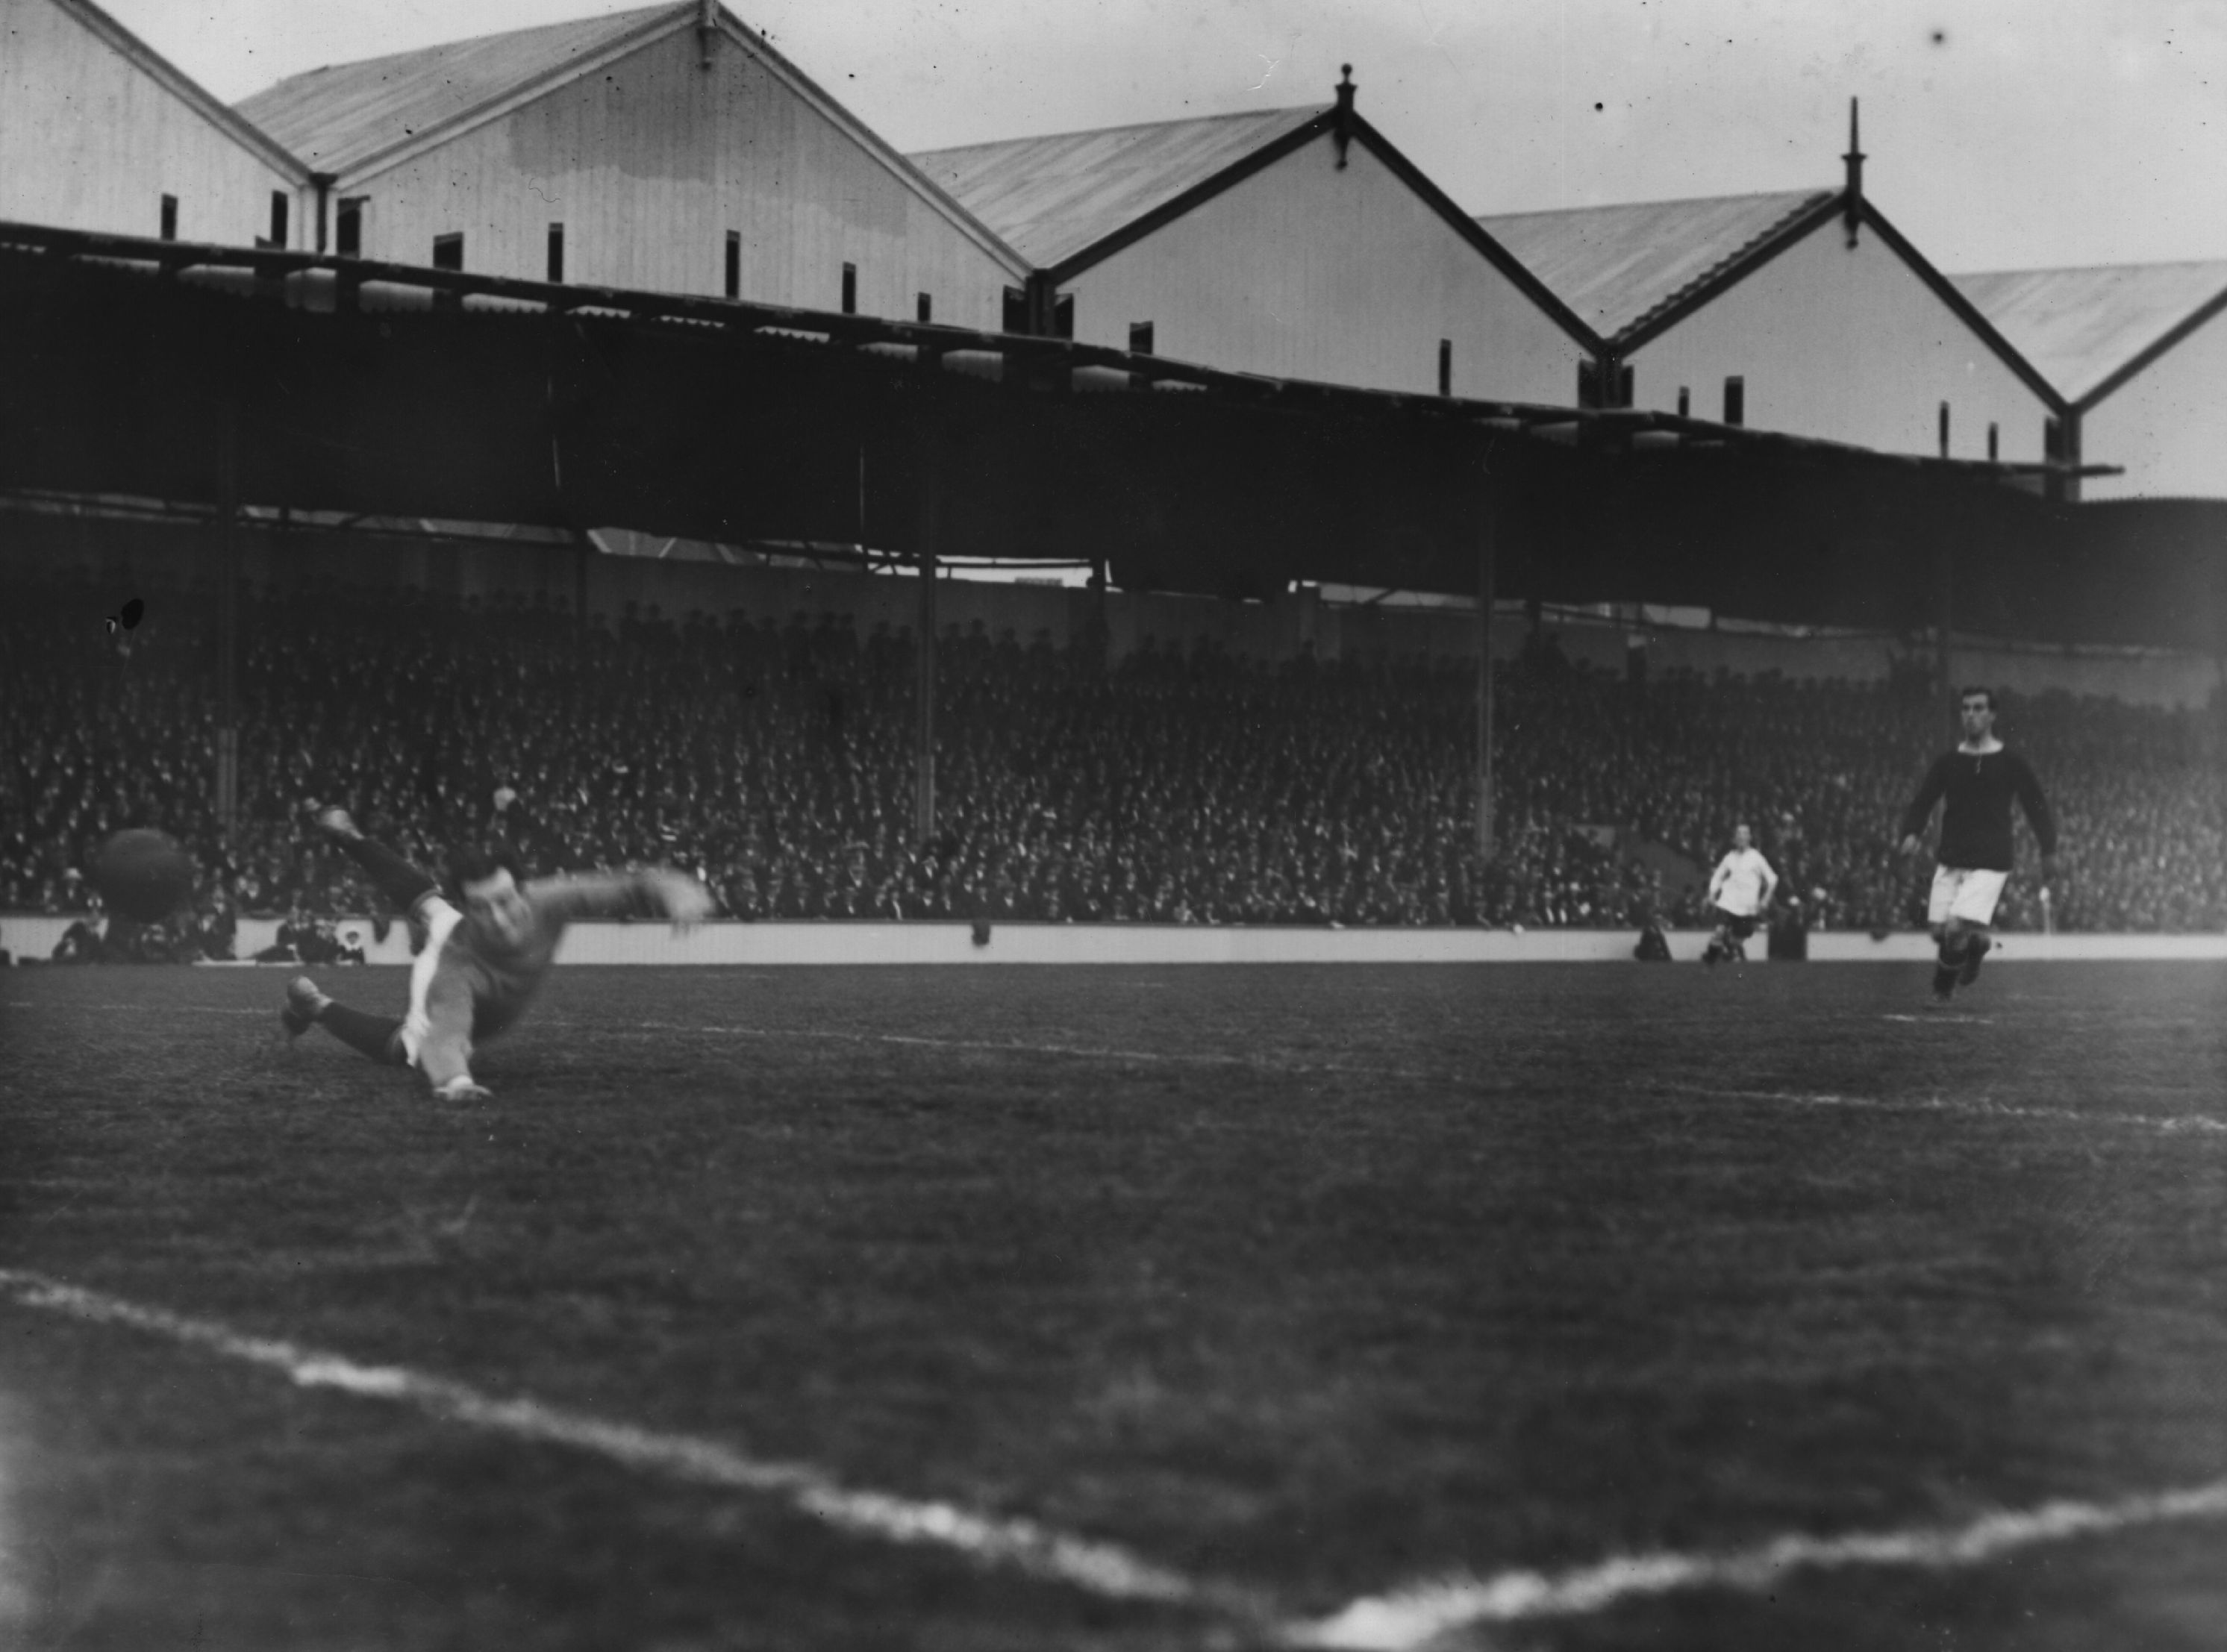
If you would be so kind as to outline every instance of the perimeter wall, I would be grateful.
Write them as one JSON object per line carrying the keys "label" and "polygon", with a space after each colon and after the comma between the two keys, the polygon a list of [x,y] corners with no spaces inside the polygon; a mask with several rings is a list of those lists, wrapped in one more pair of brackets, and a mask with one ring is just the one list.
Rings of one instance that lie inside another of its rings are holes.
{"label": "perimeter wall", "polygon": [[[719,965],[756,966],[897,965],[1128,965],[1631,962],[1636,934],[1627,930],[1503,930],[1016,923],[995,925],[981,941],[967,923],[861,922],[745,923],[722,921],[676,938],[663,923],[581,923],[568,928],[557,960],[565,965]],[[2077,959],[2227,960],[2227,935],[2049,935],[2014,933],[2000,935],[1989,963]],[[1810,961],[1927,963],[1934,945],[1924,933],[1897,933],[1878,941],[1861,932],[1825,932],[1809,936]],[[17,960],[48,959],[71,917],[0,915],[0,944]],[[367,919],[347,919],[337,927],[359,931],[372,964],[399,966],[410,962],[406,926],[392,922],[382,941]],[[244,960],[272,943],[278,920],[241,919],[235,949]],[[1674,960],[1697,962],[1710,936],[1701,930],[1669,935]],[[272,992],[302,966],[290,964],[272,975]],[[1752,968],[1763,966],[1761,937],[1752,943]],[[319,975],[329,982],[338,971],[321,966]]]}

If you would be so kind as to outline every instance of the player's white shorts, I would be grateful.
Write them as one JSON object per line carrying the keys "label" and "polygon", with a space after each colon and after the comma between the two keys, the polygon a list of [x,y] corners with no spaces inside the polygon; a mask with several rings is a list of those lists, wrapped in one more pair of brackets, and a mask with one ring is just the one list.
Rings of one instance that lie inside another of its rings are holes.
{"label": "player's white shorts", "polygon": [[1937,928],[1953,918],[1980,926],[1989,925],[2007,878],[2007,872],[1997,870],[1937,866],[1929,903],[1928,924]]}
{"label": "player's white shorts", "polygon": [[427,927],[427,939],[412,960],[409,1004],[399,1036],[411,1066],[416,1067],[422,1043],[431,1025],[427,1009],[428,991],[446,941],[463,914],[443,897],[435,895],[424,898],[418,909]]}

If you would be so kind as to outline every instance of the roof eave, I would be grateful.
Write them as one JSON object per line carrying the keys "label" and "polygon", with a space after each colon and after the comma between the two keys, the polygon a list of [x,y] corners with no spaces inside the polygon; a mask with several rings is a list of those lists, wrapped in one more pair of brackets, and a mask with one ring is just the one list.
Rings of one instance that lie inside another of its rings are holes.
{"label": "roof eave", "polygon": [[1043,276],[1055,284],[1068,280],[1153,233],[1246,179],[1303,147],[1333,126],[1336,111],[1326,108],[1307,121],[1279,135],[1159,205],[1147,210],[1107,234],[1042,267]]}
{"label": "roof eave", "polygon": [[665,15],[648,17],[640,25],[595,51],[530,77],[476,105],[458,112],[393,142],[357,155],[326,161],[323,169],[341,185],[353,185],[393,169],[472,131],[489,124],[564,86],[601,69],[692,21],[693,10],[675,8]]}
{"label": "roof eave", "polygon": [[1017,277],[1025,277],[1036,266],[909,158],[858,118],[722,5],[718,12],[723,33],[763,61],[794,91],[844,131],[909,188],[920,194],[958,229]]}
{"label": "roof eave", "polygon": [[[1156,232],[1262,170],[1337,130],[1339,113],[1335,105],[1266,143],[1165,202],[1132,220],[1115,231],[1044,267],[1045,277],[1055,284],[1070,279]],[[1350,112],[1345,116],[1352,139],[1362,144],[1445,221],[1578,343],[1588,349],[1600,348],[1599,336],[1560,299],[1360,115]]]}
{"label": "roof eave", "polygon": [[2188,336],[2227,309],[2227,287],[2221,290],[2070,404],[2073,411],[2084,414],[2139,374]]}
{"label": "roof eave", "polygon": [[[496,97],[395,143],[331,169],[336,181],[353,185],[392,169],[684,29],[694,29],[698,14],[692,0],[616,38],[600,49],[527,80]],[[721,35],[760,61],[825,118],[832,122],[1015,277],[1025,277],[1032,267],[1024,258],[722,5],[718,13]]]}
{"label": "roof eave", "polygon": [[1843,212],[1847,198],[1842,195],[1827,195],[1812,206],[1794,214],[1666,303],[1647,312],[1611,337],[1609,347],[1620,355],[1637,349],[1667,332],[1751,276]]}
{"label": "roof eave", "polygon": [[253,150],[274,169],[290,176],[297,187],[309,183],[311,169],[307,163],[248,119],[221,101],[89,0],[56,0],[62,9],[234,140]]}
{"label": "roof eave", "polygon": [[1603,336],[1473,217],[1461,210],[1444,191],[1374,126],[1356,113],[1350,117],[1355,136],[1448,225],[1578,343],[1596,354],[1605,346]]}
{"label": "roof eave", "polygon": [[1867,197],[1857,203],[1862,220],[1997,357],[2050,408],[2061,416],[2072,411],[2072,404],[2048,381],[1962,292],[1892,226]]}

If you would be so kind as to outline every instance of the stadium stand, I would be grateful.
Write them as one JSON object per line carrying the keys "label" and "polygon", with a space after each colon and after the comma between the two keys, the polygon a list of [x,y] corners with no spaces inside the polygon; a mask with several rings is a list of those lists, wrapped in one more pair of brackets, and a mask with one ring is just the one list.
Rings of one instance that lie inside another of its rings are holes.
{"label": "stadium stand", "polygon": [[[334,796],[424,861],[494,832],[493,790],[514,786],[536,820],[520,845],[535,866],[667,859],[701,871],[736,919],[893,918],[1623,928],[1699,918],[1701,890],[1674,869],[1709,864],[1745,820],[1818,928],[1882,929],[1911,924],[1919,879],[1892,853],[1892,824],[1944,728],[1924,681],[1854,684],[1665,672],[1642,684],[1539,650],[1504,666],[1499,688],[1501,856],[1482,864],[1471,842],[1473,665],[1404,658],[1252,661],[1214,647],[1139,648],[1114,665],[975,622],[940,639],[939,836],[911,843],[913,638],[882,622],[861,637],[847,614],[663,616],[654,605],[582,627],[560,600],[447,601],[324,583],[243,599],[241,828],[226,860],[210,800],[214,745],[214,593],[205,587],[150,603],[149,622],[119,641],[83,619],[102,610],[91,583],[23,584],[1,620],[1,908],[54,914],[86,909],[85,865],[105,834],[125,824],[157,823],[188,842],[238,912],[329,916],[378,910],[346,865],[304,844],[288,811],[305,797]],[[2222,707],[2175,711],[2052,693],[2006,700],[2003,731],[2032,756],[2059,812],[2067,848],[2054,922],[2063,929],[2177,932],[2227,928],[2227,793],[2216,757]],[[2002,914],[2006,928],[2039,928],[2029,847]]]}

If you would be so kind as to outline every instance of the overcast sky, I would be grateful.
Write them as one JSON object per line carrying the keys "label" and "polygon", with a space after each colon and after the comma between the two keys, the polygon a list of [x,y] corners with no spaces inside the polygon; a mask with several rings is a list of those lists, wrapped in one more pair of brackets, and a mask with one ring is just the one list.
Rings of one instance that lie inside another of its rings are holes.
{"label": "overcast sky", "polygon": [[[1322,101],[1350,61],[1362,113],[1466,209],[1484,213],[1834,185],[1841,179],[1849,97],[1861,99],[1867,192],[1940,267],[1955,271],[2227,257],[2227,0],[746,0],[732,10],[901,150]],[[633,8],[590,0],[101,0],[128,27],[228,102],[300,70],[483,34]]]}

